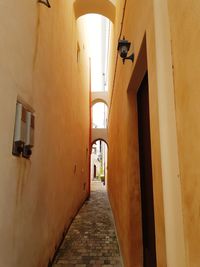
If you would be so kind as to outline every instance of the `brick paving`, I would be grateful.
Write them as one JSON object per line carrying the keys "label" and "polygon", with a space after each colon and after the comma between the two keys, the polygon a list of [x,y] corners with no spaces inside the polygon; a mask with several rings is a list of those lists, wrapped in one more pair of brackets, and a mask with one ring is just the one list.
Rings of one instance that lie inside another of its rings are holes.
{"label": "brick paving", "polygon": [[106,191],[100,182],[93,182],[92,185],[91,196],[89,200],[85,202],[85,203],[74,220],[57,254],[52,267],[57,267],[122,267],[121,263],[119,249],[115,232],[112,215]]}

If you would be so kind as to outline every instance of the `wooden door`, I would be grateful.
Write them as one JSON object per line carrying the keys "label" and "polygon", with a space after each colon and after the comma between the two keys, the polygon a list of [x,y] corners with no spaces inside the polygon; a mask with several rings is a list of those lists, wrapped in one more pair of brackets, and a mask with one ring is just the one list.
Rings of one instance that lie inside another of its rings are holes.
{"label": "wooden door", "polygon": [[143,249],[144,267],[156,267],[156,258],[155,235],[154,210],[153,195],[152,172],[151,150],[150,131],[149,106],[149,101],[148,78],[148,74],[146,73],[138,91],[137,95],[138,115],[138,125],[139,147],[140,171],[141,196],[142,216],[143,244]]}

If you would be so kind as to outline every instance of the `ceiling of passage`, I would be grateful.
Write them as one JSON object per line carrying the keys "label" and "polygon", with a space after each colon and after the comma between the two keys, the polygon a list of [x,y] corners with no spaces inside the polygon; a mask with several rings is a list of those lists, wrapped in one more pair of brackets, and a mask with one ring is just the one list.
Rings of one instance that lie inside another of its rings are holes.
{"label": "ceiling of passage", "polygon": [[113,0],[75,0],[74,2],[74,6],[75,16],[77,20],[80,16],[91,13],[94,13],[99,14],[104,16],[111,20],[114,24],[115,18],[115,11],[116,9],[114,3],[113,5]]}

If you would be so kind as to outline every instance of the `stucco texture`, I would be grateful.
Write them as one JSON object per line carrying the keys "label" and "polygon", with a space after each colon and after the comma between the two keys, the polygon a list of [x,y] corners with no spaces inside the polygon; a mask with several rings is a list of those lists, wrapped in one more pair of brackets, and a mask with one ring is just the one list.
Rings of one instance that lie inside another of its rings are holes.
{"label": "stucco texture", "polygon": [[[1,37],[0,48],[1,54],[0,73],[0,103],[1,107],[0,120],[2,125],[0,135],[0,177],[1,181],[0,192],[0,231],[1,235],[0,248],[0,266],[13,267],[46,267],[61,239],[63,232],[69,225],[73,217],[88,195],[89,159],[89,60],[75,19],[73,7],[73,1],[52,1],[50,9],[34,1],[0,1],[0,12],[1,22],[0,27]],[[18,97],[35,109],[35,145],[30,161],[12,156],[12,148],[15,114],[16,102]],[[80,49],[78,63],[77,60],[77,42],[79,42]]]}
{"label": "stucco texture", "polygon": [[[159,266],[166,266],[166,258],[165,237],[162,186],[162,178],[160,160],[160,148],[158,124],[157,88],[156,77],[155,46],[153,7],[152,1],[118,1],[117,4],[116,16],[117,20],[112,34],[115,39],[115,46],[113,46],[113,68],[116,66],[115,62],[116,58],[116,45],[119,37],[128,39],[131,43],[130,54],[133,50],[135,54],[135,60],[133,65],[129,60],[123,65],[121,58],[118,57],[116,71],[111,68],[110,73],[115,73],[115,80],[110,82],[111,88],[114,83],[110,96],[109,132],[109,154],[108,177],[108,189],[111,203],[116,221],[117,230],[125,266],[130,267],[143,266],[142,236],[141,221],[141,211],[139,169],[139,157],[137,121],[137,101],[136,94],[147,67],[148,62],[149,80],[150,106],[151,134],[153,175],[154,185],[154,201],[155,211],[156,233],[157,262]],[[142,44],[146,38],[147,60],[144,55],[139,55]],[[123,7],[125,11],[123,20]],[[122,21],[122,30],[120,28]]]}
{"label": "stucco texture", "polygon": [[200,115],[199,100],[200,95],[199,86],[200,81],[199,70],[200,58],[199,47],[200,37],[199,33],[200,29],[200,5],[199,1],[173,1],[169,0],[170,20],[171,32],[174,75],[175,100],[177,124],[178,144],[179,153],[180,173],[183,207],[183,213],[187,266],[195,267],[200,265],[200,249],[199,245],[200,235],[200,179],[199,181],[200,173],[199,159],[200,151],[199,139],[200,133],[200,128],[199,119]]}
{"label": "stucco texture", "polygon": [[135,63],[127,62],[123,65],[113,45],[111,72],[115,78],[110,83],[111,89],[110,96],[109,135],[109,164],[108,185],[110,198],[113,209],[125,266],[142,266],[142,252],[141,214],[138,153],[136,93],[140,84],[143,70],[141,66],[140,49],[144,35],[146,40],[147,62],[149,81],[150,124],[151,134],[154,201],[157,261],[157,266],[192,266],[196,267],[200,264],[198,239],[200,239],[199,216],[199,151],[198,139],[200,130],[198,121],[199,117],[199,92],[198,88],[199,78],[199,25],[200,6],[198,1],[136,1],[117,1],[116,24],[112,34],[114,43],[124,36],[132,43],[132,48],[135,53]]}

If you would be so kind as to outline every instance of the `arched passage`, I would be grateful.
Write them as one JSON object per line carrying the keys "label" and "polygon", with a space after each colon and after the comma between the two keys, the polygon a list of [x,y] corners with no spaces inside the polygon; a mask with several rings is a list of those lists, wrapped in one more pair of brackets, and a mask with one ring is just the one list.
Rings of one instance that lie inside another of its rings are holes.
{"label": "arched passage", "polygon": [[99,102],[101,102],[108,106],[108,92],[106,91],[96,91],[91,93],[93,94],[91,95],[92,97],[91,102],[92,100],[92,106]]}
{"label": "arched passage", "polygon": [[106,142],[108,145],[108,141],[107,128],[93,128],[92,131],[92,138],[91,143],[93,143],[97,140],[102,140]]}
{"label": "arched passage", "polygon": [[86,0],[88,1],[82,0],[75,0],[74,5],[74,10],[76,19],[77,19],[81,16],[86,14],[93,13],[99,14],[104,16],[111,20],[114,24],[115,19],[115,15],[116,9],[114,4],[109,0]]}
{"label": "arched passage", "polygon": [[95,140],[93,140],[93,142],[91,144],[92,147],[94,143],[95,144],[97,141],[101,141],[104,142],[107,146],[108,148],[108,144],[106,139],[99,138]]}
{"label": "arched passage", "polygon": [[91,182],[94,181],[101,181],[106,187],[107,183],[107,173],[108,155],[108,145],[106,141],[101,139],[94,140],[91,146],[91,167],[90,172]]}
{"label": "arched passage", "polygon": [[92,101],[92,106],[93,106],[98,103],[102,103],[106,105],[108,108],[107,102],[106,102],[102,99],[94,99],[96,100]]}

